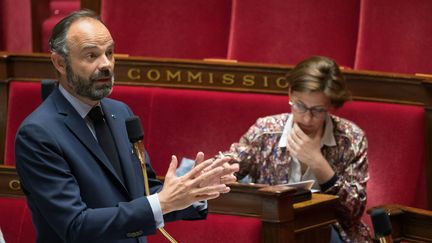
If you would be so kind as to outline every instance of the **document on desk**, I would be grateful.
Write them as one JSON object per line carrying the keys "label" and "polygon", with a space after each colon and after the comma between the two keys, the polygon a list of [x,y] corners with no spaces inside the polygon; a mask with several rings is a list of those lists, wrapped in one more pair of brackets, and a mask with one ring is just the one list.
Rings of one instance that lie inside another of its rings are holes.
{"label": "document on desk", "polygon": [[316,190],[313,190],[312,187],[315,182],[314,180],[305,180],[307,181],[302,181],[294,183],[290,183],[284,184],[283,185],[289,186],[291,187],[303,189],[310,190],[313,192],[316,192]]}

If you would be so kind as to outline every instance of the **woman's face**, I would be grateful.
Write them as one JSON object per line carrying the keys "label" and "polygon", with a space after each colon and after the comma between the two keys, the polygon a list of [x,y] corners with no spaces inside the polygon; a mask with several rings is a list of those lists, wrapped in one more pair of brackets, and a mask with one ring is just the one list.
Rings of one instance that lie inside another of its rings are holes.
{"label": "woman's face", "polygon": [[312,137],[318,133],[322,133],[324,128],[325,122],[328,112],[331,107],[330,97],[325,96],[323,92],[302,92],[292,91],[289,96],[291,108],[293,116],[294,123],[297,123],[299,127],[303,130],[303,132]]}

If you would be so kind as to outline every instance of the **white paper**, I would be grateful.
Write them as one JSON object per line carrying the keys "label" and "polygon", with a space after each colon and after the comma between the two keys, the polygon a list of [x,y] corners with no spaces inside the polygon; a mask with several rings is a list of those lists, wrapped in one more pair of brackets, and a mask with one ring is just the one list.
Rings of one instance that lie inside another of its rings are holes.
{"label": "white paper", "polygon": [[316,182],[313,180],[308,180],[304,181],[300,181],[300,182],[284,184],[284,185],[296,188],[304,189],[309,190],[311,190],[313,185]]}

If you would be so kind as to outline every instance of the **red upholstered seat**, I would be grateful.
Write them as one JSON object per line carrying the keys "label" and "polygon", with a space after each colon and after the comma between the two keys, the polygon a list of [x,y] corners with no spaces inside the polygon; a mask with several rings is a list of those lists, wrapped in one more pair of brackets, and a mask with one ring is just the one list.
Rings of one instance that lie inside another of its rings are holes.
{"label": "red upholstered seat", "polygon": [[[369,147],[368,152],[370,179],[367,186],[367,191],[368,197],[366,209],[383,204],[398,204],[427,209],[427,190],[425,170],[425,152],[424,145],[425,123],[424,125],[425,113],[423,107],[369,102],[353,102],[345,105],[342,109],[337,112],[340,116],[348,118],[353,121],[363,129],[366,133]],[[367,214],[363,214],[363,219],[372,228],[370,218]]]}
{"label": "red upholstered seat", "polygon": [[[39,82],[17,81],[9,81],[8,109],[6,131],[5,156],[5,165],[15,165],[14,145],[16,132],[23,120],[35,109],[42,103],[41,96],[41,86]],[[143,87],[119,86],[115,86],[111,97],[126,101],[132,107],[138,107],[140,113],[140,117],[143,124],[143,128],[146,132],[148,130],[148,126],[146,126],[150,112],[149,111],[151,103],[151,96],[154,89],[150,89]]]}
{"label": "red upholstered seat", "polygon": [[128,104],[131,108],[135,115],[139,117],[144,131],[144,135],[145,147],[148,148],[149,146],[149,137],[147,133],[150,128],[150,120],[151,110],[153,106],[153,100],[154,94],[157,89],[153,88],[133,86],[114,86],[113,92],[110,96],[110,98],[116,99],[124,102]]}
{"label": "red upholstered seat", "polygon": [[50,5],[50,12],[51,16],[65,16],[68,14],[72,12],[80,9],[80,0],[50,0],[49,7]]}
{"label": "red upholstered seat", "polygon": [[384,0],[362,0],[361,7],[359,33],[359,40],[355,65],[355,69],[360,69],[384,71],[404,73],[432,73],[432,63],[429,58],[432,54],[432,2],[428,0],[418,0],[414,1],[396,0],[391,2]]}
{"label": "red upholstered seat", "polygon": [[324,55],[335,59],[340,65],[353,67],[354,63],[357,38],[358,18],[360,1],[350,1],[342,0],[320,1],[284,0],[254,1],[247,0],[234,0],[231,33],[228,54],[228,58],[243,61],[294,64],[311,55]]}
{"label": "red upholstered seat", "polygon": [[[165,223],[165,228],[168,232],[171,235],[179,242],[185,243],[206,242],[223,243],[234,242],[257,243],[261,242],[261,223],[260,219],[235,216],[213,214],[209,214],[207,220],[181,221],[171,222]],[[156,235],[151,235],[148,239],[148,243],[163,242],[168,242],[159,231]]]}
{"label": "red upholstered seat", "polygon": [[421,208],[427,208],[427,193],[425,176],[424,172],[425,166],[425,156],[424,141],[425,127],[424,120],[425,113],[422,107],[417,106],[390,104],[370,102],[357,102],[348,103],[337,113],[352,120],[366,132],[369,147],[368,152],[370,179],[367,190],[368,194],[368,207],[384,204],[392,203]]}
{"label": "red upholstered seat", "polygon": [[31,6],[30,1],[0,1],[0,51],[19,52],[32,52],[32,39],[31,26],[32,22],[31,15]]}
{"label": "red upholstered seat", "polygon": [[[232,142],[238,141],[240,137],[259,117],[288,111],[287,97],[283,95],[260,94],[161,88],[125,86],[116,86],[111,97],[126,102],[140,118],[144,128],[146,145],[152,160],[152,164],[158,175],[165,175],[172,154],[178,155],[179,160],[183,157],[193,158],[200,149],[209,157],[215,155],[220,150],[226,150]],[[424,170],[425,152],[424,141],[425,127],[424,120],[425,113],[422,106],[391,104],[373,102],[352,101],[334,113],[353,121],[365,131],[369,142],[369,164],[370,180],[368,184],[368,197],[367,208],[382,204],[394,203],[426,209],[427,195]],[[9,88],[10,93],[8,106],[6,156],[8,164],[14,164],[13,153],[13,143],[16,130],[21,122],[41,101],[39,83],[11,81]],[[216,227],[233,228],[236,221],[252,230],[259,225],[256,219],[230,218],[230,216],[210,215],[209,221],[167,223],[167,228],[176,236],[196,242],[195,235],[186,234],[181,230],[189,227],[200,228],[209,225],[218,232],[226,232]],[[244,234],[238,230],[246,242],[261,236],[249,236],[250,232]],[[231,239],[234,235],[225,235]],[[366,221],[370,217],[365,216]],[[3,231],[5,226],[1,225]]]}
{"label": "red upholstered seat", "polygon": [[[224,92],[151,88],[154,92],[147,91],[139,95],[140,91],[130,92],[130,87],[118,87],[113,95],[129,104],[137,115],[142,117],[149,116],[150,120],[142,119],[146,132],[147,147],[151,155],[153,167],[159,175],[164,175],[168,166],[171,154],[177,155],[179,160],[183,157],[194,158],[197,151],[202,150],[208,157],[214,155],[220,150],[226,150],[232,142],[237,141],[240,137],[255,121],[259,117],[288,111],[287,97],[278,95],[249,94]],[[425,151],[424,146],[424,112],[423,107],[417,106],[355,101],[349,102],[342,108],[335,113],[353,121],[366,132],[369,143],[369,153],[370,181],[368,185],[368,192],[369,196],[368,205],[373,206],[385,203],[397,203],[413,207],[426,208],[426,184],[424,172]],[[132,95],[136,95],[143,99],[148,99],[147,95],[151,95],[150,115],[145,101],[137,103]],[[402,173],[407,171],[411,173]]]}
{"label": "red upholstered seat", "polygon": [[[150,129],[146,132],[150,143],[148,149],[152,159],[153,167],[159,175],[165,175],[172,154],[176,155],[180,161],[182,157],[194,159],[198,151],[204,152],[207,158],[212,157],[220,151],[227,150],[232,142],[237,141],[259,117],[286,111],[288,107],[288,97],[277,95],[251,94],[209,91],[159,89],[155,92],[152,105],[153,109],[150,119]],[[134,107],[135,112],[140,112],[138,107]]]}
{"label": "red upholstered seat", "polygon": [[41,28],[41,34],[42,38],[41,43],[41,48],[42,52],[49,52],[49,47],[48,42],[51,35],[52,30],[57,23],[64,17],[71,12],[76,11],[80,9],[80,0],[51,0],[49,6],[50,4],[50,17],[43,21]]}
{"label": "red upholstered seat", "polygon": [[[165,223],[165,228],[174,238],[180,242],[202,242],[203,239],[211,239],[211,242],[249,242],[247,243],[261,242],[261,223],[260,219],[235,216],[209,214],[206,221],[200,220],[168,222]],[[34,242],[35,238],[35,232],[32,224],[30,212],[24,199],[20,198],[12,198],[0,197],[0,224],[2,232],[7,243],[23,243]],[[156,235],[150,235],[147,242],[167,242],[159,231]],[[223,232],[223,234],[216,234],[216,232]],[[194,232],[192,234],[186,232]]]}
{"label": "red upholstered seat", "polygon": [[25,118],[42,102],[41,97],[41,87],[39,82],[30,82],[10,81],[9,84],[8,107],[6,130],[5,155],[5,161],[4,159],[6,165],[15,165],[15,158],[14,149],[15,135],[20,125]]}
{"label": "red upholstered seat", "polygon": [[[147,147],[152,147],[154,142],[161,147],[155,149],[153,155],[157,158],[161,158],[166,153],[169,159],[152,159],[154,165],[161,175],[165,174],[167,163],[169,163],[170,149],[174,149],[173,153],[176,152],[193,151],[193,156],[203,144],[192,140],[191,143],[183,143],[181,147],[173,148],[169,140],[177,140],[177,136],[182,143],[186,139],[183,135],[192,132],[190,125],[200,125],[188,122],[189,113],[195,114],[190,118],[195,119],[200,118],[204,120],[211,118],[218,118],[211,125],[215,128],[219,127],[223,117],[217,116],[225,106],[234,100],[239,94],[219,92],[175,90],[168,89],[124,86],[116,86],[111,97],[126,102],[141,119],[146,135]],[[224,240],[239,240],[243,242],[260,242],[261,237],[260,232],[261,223],[260,219],[221,215],[210,215],[207,221],[183,221],[167,223],[167,230],[182,242],[197,242],[204,238],[211,236],[215,243]],[[17,123],[8,125],[8,141],[13,141],[17,128],[22,121],[40,102],[40,87],[39,83],[12,81],[10,85],[9,115],[15,119],[8,119],[8,123]],[[6,229],[2,229],[8,242],[30,242],[34,240],[34,232],[28,210],[25,205],[25,200],[18,200],[11,202],[4,198],[0,198],[1,216],[5,210],[18,219],[17,215],[23,215],[21,220],[4,223]],[[234,111],[230,118],[238,120],[245,116],[235,110],[245,108],[242,104],[226,111]],[[228,136],[227,144],[240,135],[249,124],[247,122],[240,127],[238,134],[233,134]],[[209,94],[220,95],[224,103],[210,97],[214,102],[206,104],[206,98]],[[269,95],[261,95],[261,101],[265,101],[262,106],[273,104]],[[180,126],[185,127],[185,131],[180,134],[174,133],[172,137],[165,135],[171,132],[171,128],[183,130]],[[246,101],[245,99],[254,99],[253,94],[241,94],[240,101]],[[160,242],[162,235],[150,236],[150,242]],[[9,143],[8,155],[13,157],[13,143]],[[199,230],[200,234],[185,234],[189,229]],[[169,128],[172,122],[176,123],[180,119],[185,118],[184,123],[179,123],[174,127]],[[194,100],[203,104],[201,110],[193,105]],[[209,135],[220,136],[217,128]],[[257,114],[250,114],[251,122],[256,118]],[[220,234],[218,238],[215,232],[226,232],[230,229],[229,233]],[[217,143],[212,144],[209,140],[210,147],[214,150]],[[168,142],[169,148],[162,147],[164,142]],[[12,210],[8,207],[1,205],[11,203]],[[20,237],[26,237],[26,241],[19,241]],[[194,112],[194,108],[198,109],[200,114]],[[163,119],[169,119],[168,123],[164,123]],[[172,106],[167,103],[178,104],[177,106]],[[286,105],[286,97],[280,96],[284,100]],[[184,109],[190,105],[191,110]],[[274,107],[281,107],[275,103]],[[206,111],[212,115],[208,117]],[[229,125],[230,122],[226,123],[221,125]]]}
{"label": "red upholstered seat", "polygon": [[[141,119],[145,133],[145,141],[152,160],[152,164],[158,175],[165,175],[172,153],[180,159],[184,157],[193,159],[198,151],[202,151],[209,157],[217,154],[219,150],[226,150],[232,142],[237,141],[240,137],[258,117],[288,111],[287,97],[279,95],[254,94],[223,92],[123,86],[116,86],[111,97],[125,101]],[[347,104],[335,113],[355,122],[366,132],[369,142],[370,182],[368,186],[369,198],[368,205],[372,206],[385,203],[395,203],[422,208],[426,208],[426,188],[424,170],[425,149],[424,144],[424,109],[417,106],[355,101]],[[16,130],[24,118],[40,104],[40,84],[35,83],[12,81],[10,84],[7,123],[5,158],[6,164],[14,165],[14,141]]]}
{"label": "red upholstered seat", "polygon": [[26,203],[25,199],[21,198],[16,198],[0,197],[0,227],[3,234],[4,238],[7,243],[26,243],[35,241],[35,231],[33,227],[31,219],[31,215]]}
{"label": "red upholstered seat", "polygon": [[134,55],[182,58],[226,58],[231,11],[231,0],[192,0],[184,1],[160,0],[156,1],[146,0],[135,0],[126,2],[113,0],[103,0],[102,5],[101,15],[110,30],[116,43],[116,52]]}
{"label": "red upholstered seat", "polygon": [[64,16],[52,16],[44,21],[43,21],[41,29],[42,33],[40,34],[42,35],[41,48],[42,52],[49,52],[49,46],[48,42],[51,35],[52,30],[54,27]]}

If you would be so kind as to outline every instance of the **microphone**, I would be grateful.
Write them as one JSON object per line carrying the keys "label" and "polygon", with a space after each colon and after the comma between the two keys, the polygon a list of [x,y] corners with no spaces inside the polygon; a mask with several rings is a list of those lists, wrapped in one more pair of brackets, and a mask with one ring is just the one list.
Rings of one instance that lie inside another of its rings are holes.
{"label": "microphone", "polygon": [[44,100],[50,95],[55,88],[57,83],[55,80],[41,80],[41,99]]}
{"label": "microphone", "polygon": [[371,216],[373,226],[376,239],[378,239],[380,243],[392,243],[393,241],[391,236],[392,228],[388,215],[384,209],[380,208],[373,210],[370,216]]}
{"label": "microphone", "polygon": [[137,155],[140,162],[144,177],[145,193],[146,195],[150,195],[150,191],[149,190],[147,173],[145,161],[145,149],[143,143],[144,133],[138,116],[133,116],[131,117],[126,119],[125,122],[129,140],[133,145],[134,151]]}
{"label": "microphone", "polygon": [[[143,173],[144,179],[145,195],[149,197],[150,193],[145,158],[145,150],[143,142],[144,134],[139,117],[137,116],[133,116],[126,119],[125,122],[129,140],[133,145],[134,151],[137,155],[140,162],[141,168]],[[167,239],[172,243],[177,243],[177,241],[162,227],[158,229],[163,235]]]}

